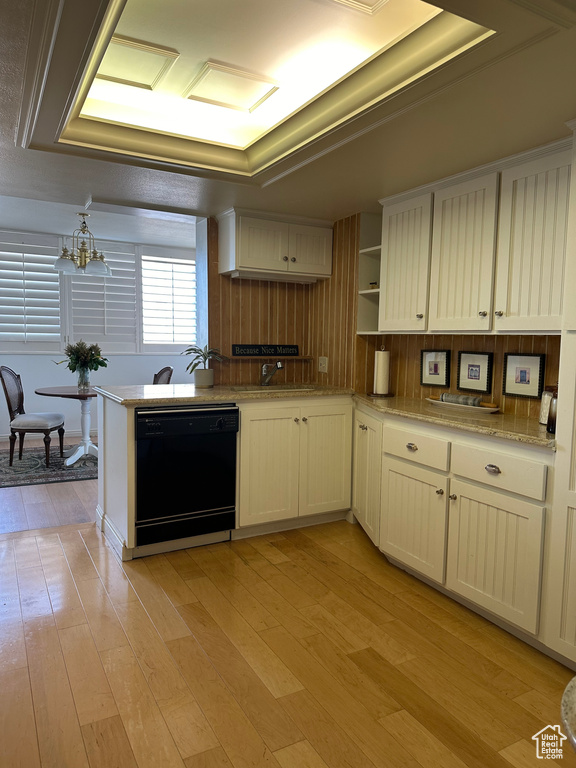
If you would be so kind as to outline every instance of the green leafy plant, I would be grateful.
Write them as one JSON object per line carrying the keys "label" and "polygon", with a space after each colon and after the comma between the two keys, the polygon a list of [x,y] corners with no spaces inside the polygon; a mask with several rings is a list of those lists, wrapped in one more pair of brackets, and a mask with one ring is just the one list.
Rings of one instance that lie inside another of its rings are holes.
{"label": "green leafy plant", "polygon": [[218,348],[209,348],[207,345],[203,348],[196,346],[192,346],[188,348],[180,354],[187,355],[193,355],[193,358],[186,368],[189,373],[193,373],[198,367],[208,368],[208,360],[213,359],[221,362],[227,358],[222,354]]}
{"label": "green leafy plant", "polygon": [[74,372],[82,368],[88,369],[94,371],[101,367],[107,367],[107,358],[102,357],[101,348],[96,344],[89,345],[82,340],[72,344],[68,344],[64,350],[68,360],[57,361],[56,364],[67,363],[67,367],[70,371]]}

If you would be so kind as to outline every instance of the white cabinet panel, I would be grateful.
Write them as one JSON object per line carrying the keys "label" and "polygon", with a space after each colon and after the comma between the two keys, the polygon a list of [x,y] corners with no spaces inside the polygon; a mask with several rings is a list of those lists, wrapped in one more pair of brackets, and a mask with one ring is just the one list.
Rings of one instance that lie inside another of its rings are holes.
{"label": "white cabinet panel", "polygon": [[450,444],[448,440],[424,434],[416,430],[412,430],[389,427],[386,431],[386,438],[384,448],[385,452],[426,466],[433,469],[447,471],[449,467]]}
{"label": "white cabinet panel", "polygon": [[352,510],[356,518],[375,545],[379,545],[381,503],[382,430],[382,423],[360,411],[356,411],[354,418],[353,442]]}
{"label": "white cabinet panel", "polygon": [[332,230],[316,227],[301,225],[291,225],[289,233],[289,250],[288,271],[309,274],[330,276],[332,269]]}
{"label": "white cabinet panel", "polygon": [[266,405],[241,408],[239,498],[239,523],[241,527],[302,516],[349,509],[351,498],[352,403],[347,398],[344,402],[321,405],[312,404],[277,408]]}
{"label": "white cabinet panel", "polygon": [[495,302],[495,330],[500,331],[535,331],[558,330],[562,327],[563,297],[569,200],[571,152],[565,152],[549,156],[503,171],[502,177]]}
{"label": "white cabinet panel", "polygon": [[544,522],[544,508],[535,504],[519,500],[454,479],[450,487],[449,527],[446,587],[530,633],[537,633],[541,575]]}
{"label": "white cabinet panel", "polygon": [[299,434],[294,418],[299,418],[299,407],[260,409],[241,412],[240,453],[239,521],[241,526],[275,521],[297,516],[298,510]]}
{"label": "white cabinet panel", "polygon": [[426,194],[401,203],[383,207],[383,218],[380,287],[379,331],[426,331],[430,245],[432,194]]}
{"label": "white cabinet panel", "polygon": [[538,500],[545,500],[546,493],[547,466],[541,462],[532,461],[523,457],[518,457],[492,449],[471,447],[467,445],[453,444],[451,465],[453,473],[502,490],[506,490]]}
{"label": "white cabinet panel", "polygon": [[434,196],[434,208],[428,328],[435,331],[489,331],[491,322],[497,204],[498,174],[493,173],[482,177],[460,183],[438,191]]}
{"label": "white cabinet panel", "polygon": [[350,508],[351,496],[351,452],[352,430],[352,405],[348,403],[337,408],[335,405],[302,407],[300,427],[300,496],[299,515],[302,516]]}
{"label": "white cabinet panel", "polygon": [[382,464],[382,511],[380,541],[380,549],[391,557],[433,580],[444,584],[447,520],[448,479],[441,474],[396,460],[385,457]]}
{"label": "white cabinet panel", "polygon": [[239,224],[239,248],[241,256],[241,266],[246,268],[271,269],[282,271],[287,271],[289,262],[289,225],[284,223],[241,216]]}

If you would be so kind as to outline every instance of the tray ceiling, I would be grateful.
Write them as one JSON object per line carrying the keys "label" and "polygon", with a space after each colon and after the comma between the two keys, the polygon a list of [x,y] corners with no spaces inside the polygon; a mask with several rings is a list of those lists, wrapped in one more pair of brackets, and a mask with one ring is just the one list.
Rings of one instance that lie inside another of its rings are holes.
{"label": "tray ceiling", "polygon": [[418,0],[292,0],[290,4],[261,0],[239,3],[235,0],[199,0],[193,4],[186,0],[126,0],[113,0],[108,8],[108,22],[97,39],[70,116],[60,136],[61,142],[251,177],[392,96],[492,35],[493,31]]}

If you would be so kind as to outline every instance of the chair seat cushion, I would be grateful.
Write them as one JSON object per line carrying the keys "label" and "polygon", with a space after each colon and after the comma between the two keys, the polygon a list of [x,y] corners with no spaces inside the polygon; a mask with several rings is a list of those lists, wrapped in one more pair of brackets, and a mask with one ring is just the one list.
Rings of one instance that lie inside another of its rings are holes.
{"label": "chair seat cushion", "polygon": [[11,429],[20,430],[45,429],[53,429],[63,424],[64,420],[64,414],[53,412],[43,412],[41,413],[27,413],[21,414],[11,421],[10,425]]}

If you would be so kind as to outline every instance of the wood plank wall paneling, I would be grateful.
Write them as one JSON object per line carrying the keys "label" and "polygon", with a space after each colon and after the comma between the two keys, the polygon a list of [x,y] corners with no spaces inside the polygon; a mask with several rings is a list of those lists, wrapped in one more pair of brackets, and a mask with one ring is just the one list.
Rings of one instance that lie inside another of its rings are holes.
{"label": "wood plank wall paneling", "polygon": [[[274,376],[278,382],[312,383],[353,388],[357,392],[367,393],[372,389],[375,351],[383,346],[391,352],[391,390],[396,395],[423,399],[445,390],[420,386],[420,350],[425,349],[450,349],[452,353],[450,392],[456,393],[458,351],[494,352],[492,395],[488,398],[497,403],[502,411],[530,418],[539,418],[540,400],[504,396],[502,392],[504,353],[546,354],[545,386],[554,386],[558,380],[560,336],[417,335],[356,336],[357,294],[357,269],[361,216],[357,214],[334,223],[333,273],[331,278],[309,285],[232,279],[218,275],[217,221],[210,219],[208,232],[209,254],[209,316],[210,344],[230,353],[232,343],[276,343],[299,344],[301,354],[314,356],[312,361],[285,360],[285,369]],[[257,383],[260,373],[260,361],[215,363],[215,382],[224,385]],[[328,374],[317,373],[318,358],[321,354],[328,357]]]}
{"label": "wood plank wall paneling", "polygon": [[[209,345],[220,349],[228,357],[231,353],[231,345],[235,343],[272,344],[297,344],[301,356],[311,355],[310,328],[310,285],[268,281],[233,279],[218,274],[218,228],[216,219],[209,219],[208,224],[208,283]],[[215,372],[215,383],[220,386],[254,384],[259,383],[262,360],[234,360],[211,364]],[[274,383],[309,383],[313,374],[313,361],[284,359],[284,370],[275,374]]]}

